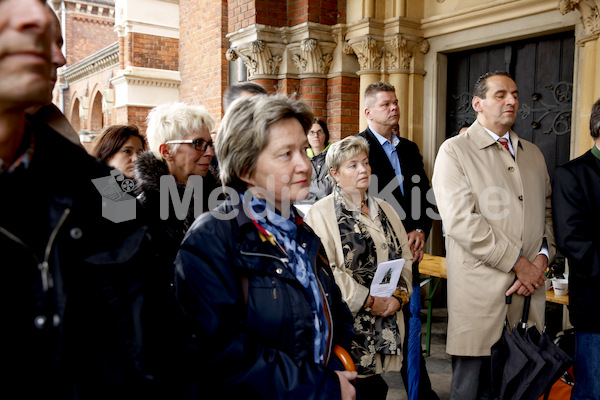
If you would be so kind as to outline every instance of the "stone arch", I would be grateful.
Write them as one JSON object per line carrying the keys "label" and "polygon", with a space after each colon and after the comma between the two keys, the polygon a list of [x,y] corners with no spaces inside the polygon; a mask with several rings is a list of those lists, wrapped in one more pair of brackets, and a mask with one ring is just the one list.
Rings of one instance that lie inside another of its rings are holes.
{"label": "stone arch", "polygon": [[104,121],[102,109],[102,101],[103,97],[100,91],[97,91],[91,104],[90,115],[90,131],[95,132],[100,132],[104,125]]}
{"label": "stone arch", "polygon": [[71,107],[70,115],[69,119],[71,123],[71,124],[77,132],[79,132],[85,127],[82,127],[79,113],[80,105],[80,101],[78,97],[77,96],[73,96],[73,101]]}

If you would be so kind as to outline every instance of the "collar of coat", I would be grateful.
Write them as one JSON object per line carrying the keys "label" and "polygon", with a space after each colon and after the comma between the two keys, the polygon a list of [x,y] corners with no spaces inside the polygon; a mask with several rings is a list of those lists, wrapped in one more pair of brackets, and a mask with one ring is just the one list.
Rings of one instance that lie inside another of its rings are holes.
{"label": "collar of coat", "polygon": [[600,148],[596,144],[592,147],[591,152],[596,158],[600,159]]}
{"label": "collar of coat", "polygon": [[[468,133],[472,139],[476,147],[481,150],[485,148],[496,144],[497,142],[493,139],[491,135],[487,133],[483,126],[476,120],[466,133]],[[524,150],[523,149],[522,145],[516,133],[511,129],[509,133],[512,144],[516,154],[517,146],[520,150]]]}
{"label": "collar of coat", "polygon": [[[278,246],[280,247],[278,242],[276,241],[275,236],[259,224],[255,219],[251,217],[251,213],[245,205],[242,206],[244,212],[247,219],[246,222],[251,221],[258,231],[258,235],[262,242],[269,242],[274,246]],[[294,221],[297,226],[304,224],[304,220],[296,214],[294,209]],[[238,218],[240,222],[244,220],[239,218]]]}

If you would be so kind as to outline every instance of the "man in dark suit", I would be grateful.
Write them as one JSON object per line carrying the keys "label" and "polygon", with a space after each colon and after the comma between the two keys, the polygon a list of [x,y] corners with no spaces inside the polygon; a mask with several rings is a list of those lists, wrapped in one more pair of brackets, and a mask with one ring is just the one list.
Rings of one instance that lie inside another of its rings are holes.
{"label": "man in dark suit", "polygon": [[[376,82],[367,87],[364,98],[365,112],[369,128],[359,134],[367,140],[370,146],[369,161],[373,175],[378,177],[371,182],[377,181],[378,196],[390,203],[398,213],[408,234],[409,245],[414,252],[419,252],[419,258],[415,257],[415,261],[420,261],[423,254],[423,247],[431,229],[432,220],[426,211],[430,208],[429,215],[433,211],[433,207],[427,199],[427,195],[431,188],[429,180],[425,172],[422,157],[416,144],[409,140],[398,136],[393,131],[397,129],[400,113],[394,86],[385,82]],[[418,198],[418,202],[413,202],[413,198]]]}
{"label": "man in dark suit", "polygon": [[[424,246],[432,226],[432,219],[428,214],[432,214],[433,207],[427,199],[428,194],[431,190],[430,182],[425,172],[422,157],[416,144],[409,140],[398,136],[398,125],[400,112],[394,86],[385,82],[377,82],[368,86],[364,95],[364,105],[368,128],[359,134],[367,140],[370,146],[369,158],[372,174],[370,194],[383,199],[392,205],[402,220],[408,236],[408,244],[411,249],[415,263],[413,267],[413,278],[418,277],[418,264],[422,259]],[[420,363],[419,399],[440,399],[432,389],[422,353]],[[405,386],[408,391],[406,367],[408,336],[406,334],[403,346],[404,359],[401,373]],[[405,330],[408,332],[409,313],[405,312]],[[377,193],[372,192],[377,188]]]}
{"label": "man in dark suit", "polygon": [[597,378],[597,367],[600,362],[600,321],[597,317],[600,313],[600,99],[593,106],[590,118],[590,132],[595,142],[591,149],[581,156],[556,169],[554,177],[552,202],[553,210],[554,230],[558,248],[569,260],[569,302],[570,320],[575,330],[575,354],[574,361],[575,383],[572,399],[600,398],[600,382]]}

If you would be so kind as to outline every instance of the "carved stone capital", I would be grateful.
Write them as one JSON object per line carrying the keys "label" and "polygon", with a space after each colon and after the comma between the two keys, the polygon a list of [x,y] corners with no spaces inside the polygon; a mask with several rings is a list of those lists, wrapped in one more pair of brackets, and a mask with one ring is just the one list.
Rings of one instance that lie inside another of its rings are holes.
{"label": "carved stone capital", "polygon": [[324,53],[322,46],[316,39],[309,38],[302,40],[298,46],[288,46],[292,55],[292,60],[296,66],[300,74],[327,74],[333,58],[332,52]]}
{"label": "carved stone capital", "polygon": [[272,53],[270,44],[262,40],[256,40],[240,46],[231,48],[227,51],[226,56],[228,60],[233,61],[238,57],[242,59],[248,71],[250,77],[257,75],[278,75],[280,65],[283,59],[281,55]]}
{"label": "carved stone capital", "polygon": [[414,52],[418,51],[424,54],[429,51],[429,44],[425,39],[410,35],[398,34],[387,38],[385,42],[386,52],[386,68],[391,69],[409,69],[412,60],[414,56]]}
{"label": "carved stone capital", "polygon": [[359,65],[361,70],[382,69],[382,61],[385,49],[385,47],[379,43],[376,39],[370,36],[366,36],[361,38],[350,40],[349,45],[358,59]]}
{"label": "carved stone capital", "polygon": [[229,48],[226,52],[226,59],[231,62],[235,61],[239,58],[237,54],[233,48]]}
{"label": "carved stone capital", "polygon": [[581,15],[581,19],[586,35],[594,35],[600,28],[600,14],[599,10],[600,0],[559,0],[558,9],[563,15],[575,10],[579,11]]}

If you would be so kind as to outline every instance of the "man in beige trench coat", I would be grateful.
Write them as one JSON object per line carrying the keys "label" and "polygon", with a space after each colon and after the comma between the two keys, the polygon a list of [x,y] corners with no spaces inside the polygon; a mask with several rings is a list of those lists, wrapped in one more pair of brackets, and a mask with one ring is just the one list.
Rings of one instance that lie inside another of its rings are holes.
{"label": "man in beige trench coat", "polygon": [[[511,327],[521,318],[524,296],[532,296],[529,323],[541,330],[544,325],[545,293],[543,272],[556,253],[552,227],[550,182],[543,155],[535,145],[519,138],[511,128],[515,120],[519,104],[517,85],[508,73],[497,71],[483,75],[475,85],[472,105],[477,114],[477,119],[465,133],[447,140],[441,146],[435,162],[432,183],[446,235],[448,288],[448,325],[447,352],[452,355],[453,374],[450,399],[459,400],[491,398],[490,347],[500,338],[507,317]],[[514,293],[510,306],[505,303],[505,296]],[[509,139],[504,146],[499,139]]]}

